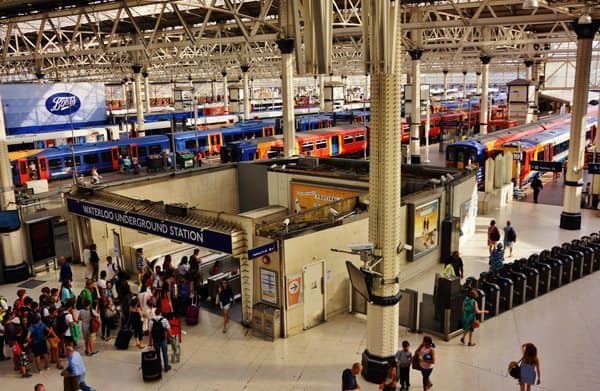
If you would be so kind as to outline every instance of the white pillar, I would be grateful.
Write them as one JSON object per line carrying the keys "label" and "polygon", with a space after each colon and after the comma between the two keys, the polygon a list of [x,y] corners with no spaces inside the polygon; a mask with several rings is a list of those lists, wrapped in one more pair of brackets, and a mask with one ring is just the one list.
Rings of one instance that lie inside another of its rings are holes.
{"label": "white pillar", "polygon": [[481,94],[481,81],[482,83],[481,76],[481,72],[477,71],[476,74],[476,94],[479,95]]}
{"label": "white pillar", "polygon": [[593,39],[600,26],[600,21],[595,21],[590,24],[573,23],[573,28],[577,35],[577,45],[576,64],[571,121],[570,139],[565,184],[563,210],[560,221],[560,228],[571,230],[577,230],[581,228],[581,215],[580,206],[583,183],[583,170],[586,136],[586,119],[590,79],[590,71],[592,56]]}
{"label": "white pillar", "polygon": [[294,74],[293,57],[294,39],[280,39],[277,43],[281,52],[282,76],[282,103],[283,125],[284,147],[284,156],[288,157],[296,155],[299,151],[296,151],[294,105],[294,82],[293,78]]}
{"label": "white pillar", "polygon": [[148,74],[147,72],[143,72],[142,74],[144,78],[144,94],[145,100],[144,98],[145,104],[145,108],[146,114],[150,112],[151,103],[150,105],[150,94],[149,79]]}
{"label": "white pillar", "polygon": [[481,56],[480,59],[482,63],[482,89],[480,101],[480,134],[483,135],[487,134],[488,110],[489,81],[489,64],[491,60],[491,56]]}
{"label": "white pillar", "polygon": [[325,77],[322,73],[319,76],[319,100],[320,110],[322,113],[325,109],[325,86],[324,88]]}
{"label": "white pillar", "polygon": [[425,132],[425,141],[426,145],[425,152],[425,158],[423,162],[427,164],[430,163],[429,152],[429,144],[430,122],[430,98],[428,95],[426,102],[426,111]]}
{"label": "white pillar", "polygon": [[211,88],[212,102],[215,103],[216,101],[217,96],[216,91],[216,85],[215,87],[216,80],[213,79],[211,83]]}
{"label": "white pillar", "polygon": [[532,65],[535,63],[531,60],[525,60],[524,63],[526,70],[525,78],[528,80],[532,80],[533,74],[532,69]]}
{"label": "white pillar", "polygon": [[134,74],[134,85],[135,101],[137,120],[137,133],[138,137],[145,136],[144,125],[144,120],[143,103],[141,93],[141,77],[142,79],[141,70],[141,66],[137,65],[132,66]]}
{"label": "white pillar", "polygon": [[222,72],[223,80],[223,85],[224,95],[223,97],[224,109],[227,114],[229,111],[229,103],[228,88],[227,73],[224,69]]}
{"label": "white pillar", "polygon": [[443,70],[443,91],[442,100],[447,100],[447,96],[448,78],[448,70]]}
{"label": "white pillar", "polygon": [[403,56],[401,34],[400,2],[369,0],[369,7],[372,11],[370,17],[363,20],[369,30],[370,50],[371,100],[371,118],[369,188],[369,241],[374,244],[373,255],[381,257],[381,261],[374,269],[382,275],[381,284],[372,284],[372,299],[367,305],[367,344],[362,356],[363,368],[363,376],[369,381],[377,383],[383,381],[387,372],[387,359],[398,357],[399,329],[398,325],[399,309],[398,303],[400,294],[397,280],[400,272],[401,257],[400,253],[403,243],[399,228],[405,223],[401,221],[400,207],[401,169],[401,149],[398,141],[401,137],[401,118],[402,62]]}
{"label": "white pillar", "polygon": [[411,118],[410,129],[410,162],[413,164],[421,164],[420,151],[420,136],[421,114],[421,97],[420,74],[420,60],[423,52],[421,49],[409,50],[409,55],[411,56],[412,74]]}
{"label": "white pillar", "polygon": [[249,75],[248,73],[249,69],[249,65],[241,65],[241,69],[243,77],[243,92],[244,120],[250,120],[250,103],[249,80]]}
{"label": "white pillar", "polygon": [[[8,151],[4,119],[3,106],[0,98],[0,183],[3,188],[0,190],[1,198],[0,210],[16,210],[14,187],[12,176],[12,171]],[[8,233],[2,233],[0,236],[0,241],[2,248],[2,265],[0,265],[0,270],[4,271],[4,267],[20,265],[25,261],[25,245],[24,228],[20,230]],[[0,282],[3,283],[3,279],[6,275],[0,275]]]}

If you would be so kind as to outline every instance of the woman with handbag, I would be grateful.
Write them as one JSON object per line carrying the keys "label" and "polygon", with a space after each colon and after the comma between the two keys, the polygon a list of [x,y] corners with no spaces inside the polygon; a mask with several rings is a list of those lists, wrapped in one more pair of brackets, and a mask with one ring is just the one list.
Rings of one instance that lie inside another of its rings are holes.
{"label": "woman with handbag", "polygon": [[520,391],[530,391],[532,385],[539,385],[541,381],[540,364],[537,348],[533,343],[527,343],[522,345],[523,356],[520,362],[519,383],[520,387]]}
{"label": "woman with handbag", "polygon": [[480,310],[476,300],[478,296],[477,290],[473,289],[468,294],[463,302],[461,323],[463,331],[463,335],[460,340],[462,344],[464,344],[466,335],[468,334],[468,346],[475,346],[475,343],[472,343],[472,336],[475,328],[480,327],[479,315],[490,313],[486,310]]}
{"label": "woman with handbag", "polygon": [[[418,367],[421,372],[423,381],[423,389],[426,391],[430,389],[434,384],[430,381],[430,377],[434,367],[436,361],[435,346],[430,336],[424,336],[421,345],[417,348],[415,352],[415,356],[418,357]],[[413,368],[415,367],[413,364]]]}

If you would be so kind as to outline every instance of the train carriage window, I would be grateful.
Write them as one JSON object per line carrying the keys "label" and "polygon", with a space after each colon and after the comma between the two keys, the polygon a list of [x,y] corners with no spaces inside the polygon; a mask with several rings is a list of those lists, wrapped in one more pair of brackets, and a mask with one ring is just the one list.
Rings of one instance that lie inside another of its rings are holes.
{"label": "train carriage window", "polygon": [[196,140],[188,140],[186,141],[185,142],[185,148],[188,149],[195,149],[196,147]]}
{"label": "train carriage window", "polygon": [[111,151],[102,151],[100,154],[101,161],[107,163],[112,162],[112,156]]}
{"label": "train carriage window", "polygon": [[349,144],[353,142],[354,141],[354,137],[352,136],[344,136],[343,140],[343,144]]}
{"label": "train carriage window", "polygon": [[316,143],[316,149],[322,149],[327,148],[327,140],[318,140]]}
{"label": "train carriage window", "polygon": [[138,144],[138,157],[143,157],[147,156],[147,148],[144,146],[139,146]]}
{"label": "train carriage window", "polygon": [[[73,167],[73,160],[71,156],[69,156],[64,158],[64,163],[65,167]],[[76,156],[75,159],[75,164],[79,165],[81,164],[81,160],[79,156]]]}
{"label": "train carriage window", "polygon": [[62,168],[62,159],[50,159],[48,163],[51,170],[59,169]]}
{"label": "train carriage window", "polygon": [[206,147],[207,145],[207,139],[206,137],[202,137],[198,139],[198,143],[199,147]]}
{"label": "train carriage window", "polygon": [[355,142],[360,142],[365,140],[365,138],[364,134],[359,134],[355,136]]}
{"label": "train carriage window", "polygon": [[125,146],[119,146],[119,151],[120,155],[124,157],[129,155],[129,146],[127,145],[123,145]]}
{"label": "train carriage window", "polygon": [[544,157],[545,154],[544,151],[539,151],[537,154],[537,159],[538,161],[542,161],[545,160]]}
{"label": "train carriage window", "polygon": [[84,163],[89,164],[94,164],[98,163],[99,160],[97,152],[92,154],[87,154],[83,156]]}
{"label": "train carriage window", "polygon": [[301,151],[304,152],[312,151],[313,149],[313,143],[311,142],[306,142],[302,144]]}
{"label": "train carriage window", "polygon": [[162,152],[162,148],[160,144],[153,144],[148,147],[149,149],[149,153],[152,154],[159,154]]}

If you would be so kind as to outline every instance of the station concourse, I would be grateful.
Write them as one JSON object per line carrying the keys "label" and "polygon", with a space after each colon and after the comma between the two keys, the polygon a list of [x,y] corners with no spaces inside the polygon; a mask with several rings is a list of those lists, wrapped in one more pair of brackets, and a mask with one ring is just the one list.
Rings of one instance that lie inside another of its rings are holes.
{"label": "station concourse", "polygon": [[[3,2],[0,6],[0,201],[0,359],[0,378],[5,389],[90,390],[298,390],[401,389],[399,375],[409,365],[411,390],[600,390],[600,315],[596,298],[600,293],[600,89],[600,6],[594,2],[484,1],[335,1],[252,0],[200,2],[103,1]],[[404,342],[417,359],[402,365]],[[507,369],[513,360],[520,369],[518,379]],[[41,368],[46,352],[52,352],[52,365]],[[525,357],[534,344],[538,355]],[[354,378],[346,368],[361,368]],[[470,315],[470,305],[483,311]]]}

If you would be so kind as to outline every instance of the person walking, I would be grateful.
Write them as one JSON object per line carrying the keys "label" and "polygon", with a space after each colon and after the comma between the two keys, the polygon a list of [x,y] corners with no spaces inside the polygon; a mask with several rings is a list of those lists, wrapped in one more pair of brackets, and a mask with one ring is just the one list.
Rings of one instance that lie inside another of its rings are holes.
{"label": "person walking", "polygon": [[472,342],[472,336],[475,328],[479,327],[479,315],[489,313],[489,311],[479,309],[477,301],[478,293],[474,288],[468,294],[463,302],[461,324],[462,324],[463,334],[460,340],[462,344],[464,344],[466,335],[468,334],[468,346],[475,346],[476,344]]}
{"label": "person walking", "polygon": [[152,321],[151,332],[149,333],[150,337],[150,346],[154,346],[154,348],[157,353],[162,352],[163,366],[165,372],[168,372],[171,368],[168,359],[168,346],[167,341],[171,340],[171,329],[168,320],[162,316],[160,308],[155,308],[155,317]]}
{"label": "person walking", "polygon": [[489,258],[489,272],[493,273],[501,269],[504,265],[504,249],[502,243],[497,243],[496,249],[493,250]]}
{"label": "person walking", "polygon": [[65,258],[64,256],[61,256],[58,262],[60,266],[59,278],[59,282],[63,283],[66,280],[72,281],[73,276],[70,264]]}
{"label": "person walking", "polygon": [[516,231],[512,225],[511,224],[510,220],[506,220],[506,225],[503,229],[504,233],[504,246],[505,250],[509,248],[509,257],[512,257],[514,243],[516,242],[517,236]]}
{"label": "person walking", "polygon": [[94,389],[86,384],[85,380],[86,372],[86,368],[82,358],[78,352],[74,350],[73,345],[69,344],[65,349],[65,351],[68,361],[68,365],[64,373],[68,377],[73,377],[75,381],[79,384],[79,388],[83,391],[94,391]]}
{"label": "person walking", "polygon": [[223,279],[218,293],[219,299],[219,304],[223,314],[224,323],[223,324],[223,333],[226,333],[228,325],[229,319],[229,310],[234,300],[233,290],[228,285],[227,279]]}
{"label": "person walking", "polygon": [[362,365],[356,361],[352,366],[352,368],[346,368],[342,373],[342,391],[360,391],[360,386],[357,381],[356,376],[361,373],[362,369]]}
{"label": "person walking", "polygon": [[[520,391],[530,391],[532,385],[539,385],[541,381],[540,362],[536,346],[532,343],[527,343],[522,345],[523,354],[520,366],[520,380],[519,378]],[[537,371],[537,377],[535,376]]]}
{"label": "person walking", "polygon": [[422,374],[423,382],[423,388],[425,391],[431,388],[434,384],[430,381],[430,377],[434,367],[435,363],[435,346],[430,336],[424,336],[423,340],[421,344],[415,352],[415,355],[418,355],[419,359],[420,369]]}
{"label": "person walking", "polygon": [[500,233],[496,225],[496,224],[495,220],[491,220],[490,225],[489,225],[487,230],[488,240],[487,239],[488,249],[490,254],[492,253],[496,246],[496,245],[500,239]]}
{"label": "person walking", "polygon": [[388,360],[388,366],[386,378],[384,380],[380,385],[380,390],[387,391],[396,391],[397,385],[397,364],[396,359],[392,358]]}
{"label": "person walking", "polygon": [[402,391],[406,390],[407,391],[410,387],[410,372],[412,361],[412,354],[410,351],[410,344],[406,339],[402,343],[402,349],[399,354],[399,368],[400,390]]}
{"label": "person walking", "polygon": [[98,255],[97,252],[97,248],[96,246],[93,242],[90,246],[90,254],[89,261],[92,267],[92,273],[91,278],[94,282],[98,280],[99,270],[99,264],[100,260]]}
{"label": "person walking", "polygon": [[532,190],[533,188],[533,195],[534,203],[538,204],[538,198],[540,193],[543,188],[543,184],[538,175],[532,180],[531,185]]}
{"label": "person walking", "polygon": [[120,270],[119,266],[114,262],[111,256],[107,256],[106,258],[107,266],[106,264],[107,274],[107,282],[110,282],[114,287],[116,283],[117,283]]}

